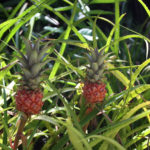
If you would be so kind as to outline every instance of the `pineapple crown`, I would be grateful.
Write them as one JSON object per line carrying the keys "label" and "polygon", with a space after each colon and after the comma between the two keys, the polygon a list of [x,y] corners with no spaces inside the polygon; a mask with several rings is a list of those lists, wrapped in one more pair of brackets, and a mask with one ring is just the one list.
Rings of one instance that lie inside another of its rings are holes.
{"label": "pineapple crown", "polygon": [[44,47],[40,49],[40,40],[37,40],[35,44],[33,46],[31,42],[32,41],[30,41],[23,37],[23,41],[25,45],[26,54],[24,55],[19,49],[18,51],[21,56],[22,57],[16,57],[18,58],[20,63],[19,63],[23,72],[21,75],[22,75],[22,82],[23,80],[22,86],[25,88],[30,89],[34,89],[39,88],[40,83],[41,81],[41,77],[45,70],[46,69],[41,69],[50,61],[49,59],[43,60],[44,56],[46,52],[49,48],[50,46],[47,45],[50,43],[47,43]]}
{"label": "pineapple crown", "polygon": [[102,50],[99,52],[98,53],[98,49],[93,49],[95,50],[91,50],[91,55],[87,54],[85,55],[87,55],[87,59],[89,63],[89,66],[87,66],[87,70],[86,74],[87,80],[94,83],[99,82],[101,82],[102,77],[103,79],[105,66],[104,62],[106,58],[107,58],[110,53],[106,54],[104,54],[104,50]]}

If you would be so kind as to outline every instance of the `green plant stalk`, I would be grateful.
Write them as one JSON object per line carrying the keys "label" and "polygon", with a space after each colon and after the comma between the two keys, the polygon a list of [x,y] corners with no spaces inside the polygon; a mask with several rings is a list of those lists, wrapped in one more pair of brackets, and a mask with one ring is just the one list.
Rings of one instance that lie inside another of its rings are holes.
{"label": "green plant stalk", "polygon": [[[71,31],[71,26],[73,23],[73,22],[75,15],[76,9],[76,5],[77,1],[76,0],[74,7],[72,15],[67,28],[65,33],[64,38],[66,41],[68,39]],[[51,78],[52,80],[53,76],[54,78],[60,65],[60,63],[56,62],[53,68],[49,77],[50,80]],[[60,54],[63,55],[66,48],[66,43],[62,43],[61,49],[60,50]]]}
{"label": "green plant stalk", "polygon": [[[59,61],[58,63],[57,61],[54,65],[54,66],[49,77],[49,79],[50,79],[54,78],[60,65]],[[65,34],[64,38],[66,41],[69,37],[71,31],[71,27],[69,25],[68,27]],[[62,56],[66,48],[66,43],[63,43],[60,50],[60,53]]]}
{"label": "green plant stalk", "polygon": [[142,0],[138,0],[144,8],[150,18],[150,11],[148,7],[146,5]]}
{"label": "green plant stalk", "polygon": [[[86,43],[86,40],[84,38],[78,31],[74,25],[74,19],[76,11],[76,6],[74,3],[74,7],[72,15],[70,21],[69,21],[60,13],[55,10],[51,7],[44,3],[40,5],[42,5],[42,6],[52,12],[57,16],[68,25],[68,26],[64,35],[64,39],[67,40],[70,34],[71,30],[76,34],[81,41]],[[55,63],[55,64],[52,71],[51,72],[50,76],[49,77],[50,80],[54,78],[52,77],[55,77],[55,73],[56,74],[60,64],[59,63]],[[66,46],[66,45],[67,44],[63,43],[60,51],[61,53],[59,54],[63,54],[65,50]]]}
{"label": "green plant stalk", "polygon": [[[20,139],[23,135],[23,130],[27,121],[29,117],[30,116],[25,115],[27,114],[22,114],[20,120],[20,122],[17,133],[15,138],[13,150],[17,150],[18,144]],[[23,141],[22,140],[22,142],[23,142]]]}
{"label": "green plant stalk", "polygon": [[[115,20],[116,28],[114,38],[115,41],[119,39],[120,35],[120,32],[119,19],[120,14],[119,9],[119,0],[115,0]],[[119,52],[119,42],[117,42],[114,44],[114,48],[116,49],[114,49],[117,56]]]}
{"label": "green plant stalk", "polygon": [[96,27],[97,17],[94,21],[93,28],[93,45],[94,49],[97,48],[96,33]]}

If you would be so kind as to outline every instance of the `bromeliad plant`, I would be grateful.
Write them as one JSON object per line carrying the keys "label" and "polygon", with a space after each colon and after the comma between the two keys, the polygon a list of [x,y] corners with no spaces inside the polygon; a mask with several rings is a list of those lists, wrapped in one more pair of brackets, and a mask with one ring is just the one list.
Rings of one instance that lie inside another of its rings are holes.
{"label": "bromeliad plant", "polygon": [[[19,61],[19,65],[21,66],[22,74],[21,72],[22,79],[18,82],[20,82],[20,86],[19,86],[15,96],[16,104],[16,109],[22,113],[18,130],[14,143],[13,149],[16,150],[18,146],[19,139],[21,138],[25,138],[22,132],[23,132],[24,127],[26,122],[30,116],[35,114],[39,114],[40,111],[43,105],[42,98],[43,98],[43,94],[40,86],[41,80],[41,78],[45,70],[43,67],[48,63],[49,59],[44,60],[44,57],[45,53],[48,49],[49,48],[47,44],[41,50],[40,47],[40,40],[37,40],[35,44],[31,43],[32,42],[28,40],[23,37],[23,41],[25,45],[26,55],[24,55],[19,49],[18,52],[20,53],[21,57],[18,57]],[[26,140],[22,140],[23,143]]]}
{"label": "bromeliad plant", "polygon": [[[87,108],[85,114],[86,115],[88,115],[94,109],[96,104],[99,103],[101,103],[102,104],[104,99],[107,92],[105,88],[106,85],[105,84],[103,80],[104,80],[104,73],[106,66],[106,59],[110,53],[106,54],[104,54],[104,50],[101,50],[99,53],[98,49],[94,49],[96,50],[91,50],[91,55],[87,54],[87,59],[89,63],[89,66],[87,66],[86,71],[86,75],[83,88],[83,96],[85,97]],[[85,131],[87,128],[89,124],[88,122],[84,127],[83,130]]]}
{"label": "bromeliad plant", "polygon": [[106,93],[105,84],[103,81],[104,75],[104,70],[106,66],[106,64],[104,64],[105,59],[106,59],[109,54],[102,54],[105,52],[102,50],[99,52],[96,48],[95,50],[91,50],[91,55],[87,54],[89,63],[89,66],[87,66],[86,77],[84,84],[83,90],[83,94],[88,104],[92,104],[90,105],[97,103],[102,102],[104,98]]}

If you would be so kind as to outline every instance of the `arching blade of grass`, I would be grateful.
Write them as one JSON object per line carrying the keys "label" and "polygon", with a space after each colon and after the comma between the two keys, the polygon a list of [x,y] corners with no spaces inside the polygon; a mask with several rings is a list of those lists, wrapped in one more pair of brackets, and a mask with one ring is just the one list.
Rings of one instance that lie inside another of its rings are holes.
{"label": "arching blade of grass", "polygon": [[94,49],[97,48],[97,44],[96,35],[96,26],[97,18],[96,18],[93,25],[93,47]]}
{"label": "arching blade of grass", "polygon": [[66,43],[66,44],[75,46],[86,49],[90,50],[90,48],[88,44],[84,42],[82,42],[78,40],[73,40],[67,39],[69,40],[59,39],[54,39],[46,38],[48,39],[44,39],[42,40],[49,41],[49,44],[55,45],[59,43]]}
{"label": "arching blade of grass", "polygon": [[[143,40],[143,39],[149,42],[150,44],[150,40],[146,37],[136,32],[136,34],[132,34],[123,36],[121,37],[117,40],[112,42],[112,40],[108,46],[108,44],[102,47],[101,49],[103,49],[109,46],[110,48],[110,46],[115,44],[117,42],[123,41],[129,39],[135,38],[139,38]],[[132,33],[132,30],[131,31]]]}
{"label": "arching blade of grass", "polygon": [[[56,76],[52,79],[49,81],[53,82],[56,81],[60,79],[73,73],[75,71],[71,70],[69,70],[67,71],[62,73]],[[82,66],[78,68],[79,70],[86,69],[84,68],[86,67]]]}
{"label": "arching blade of grass", "polygon": [[150,63],[150,59],[149,59],[144,62],[136,69],[135,73],[132,74],[131,81],[131,86],[133,86],[137,78],[140,73],[144,68],[145,67]]}
{"label": "arching blade of grass", "polygon": [[6,21],[5,22],[0,24],[0,32],[1,30],[0,35],[0,39],[6,31],[19,20],[16,18],[15,19],[11,19]]}
{"label": "arching blade of grass", "polygon": [[[114,38],[115,41],[119,39],[120,35],[120,24],[119,26],[120,18],[119,20],[120,16],[120,10],[119,3],[120,5],[120,0],[115,0],[115,26],[116,26]],[[119,51],[119,42],[116,42],[114,46],[115,54],[118,55]]]}
{"label": "arching blade of grass", "polygon": [[[114,25],[111,21],[103,17],[97,17],[93,16],[95,17],[87,16],[86,15],[88,14],[85,14],[86,17],[82,17],[84,18],[78,20],[74,22],[74,26],[78,26],[78,25],[86,20],[89,20],[93,25],[94,23],[92,19],[93,18],[95,18],[100,19],[109,23],[112,25]],[[96,29],[95,29],[97,33],[97,35],[100,37],[98,38],[102,40],[101,41],[104,45],[107,40],[107,37],[101,29],[96,25]],[[86,40],[84,40],[80,38],[80,40],[84,42]],[[80,36],[81,38],[81,35]]]}
{"label": "arching blade of grass", "polygon": [[147,124],[145,124],[138,127],[134,129],[125,135],[124,138],[127,139],[128,137],[140,132],[142,130],[148,127],[149,127],[149,123]]}
{"label": "arching blade of grass", "polygon": [[115,49],[114,53],[118,55],[118,47],[116,50],[116,46],[120,46],[118,44],[119,42],[118,38],[119,40],[119,31],[115,31],[120,29],[118,27],[119,23],[124,16],[126,14],[124,14],[122,15],[118,18],[117,22],[112,29],[109,35],[107,40],[105,52],[108,52],[109,48],[111,45],[113,35],[115,32],[115,42],[114,43],[115,47],[114,51]]}
{"label": "arching blade of grass", "polygon": [[127,141],[129,142],[125,144],[126,149],[128,149],[128,147],[129,147],[142,139],[144,138],[142,137],[145,137],[149,135],[150,133],[150,128],[148,128],[146,129],[140,133],[136,134],[131,141]]}
{"label": "arching blade of grass", "polygon": [[56,119],[52,117],[45,115],[40,115],[34,118],[36,120],[41,120],[46,121],[54,125],[60,126],[59,125],[59,121]]}
{"label": "arching blade of grass", "polygon": [[116,102],[122,99],[125,94],[127,94],[127,91],[125,90],[121,92],[112,96],[107,100],[109,101],[105,104],[105,108],[106,107],[110,105],[115,102]]}
{"label": "arching blade of grass", "polygon": [[[111,138],[100,135],[91,135],[93,136],[89,136],[87,139],[93,138],[91,139],[95,138],[93,139],[98,139],[103,140],[113,145],[119,150],[126,150],[126,149],[113,139],[111,139]],[[93,147],[95,146],[94,144]],[[104,150],[104,149],[103,148],[103,150]]]}
{"label": "arching blade of grass", "polygon": [[125,120],[129,118],[134,114],[140,109],[146,106],[149,106],[150,104],[150,102],[148,101],[146,102],[144,102],[138,105],[133,108],[128,112],[127,112],[126,116],[125,114],[124,117],[120,120]]}
{"label": "arching blade of grass", "polygon": [[[43,99],[43,101],[47,100],[49,98],[53,98],[51,97],[57,96],[57,92],[55,91],[51,92],[48,92]],[[68,92],[75,91],[75,88],[63,88],[61,92],[64,93]]]}
{"label": "arching blade of grass", "polygon": [[[117,70],[113,70],[115,71],[109,71],[121,82],[122,82],[123,85],[127,87],[128,86],[130,82],[126,76],[124,74]],[[107,65],[108,69],[112,68],[110,69],[116,68],[112,65],[114,64],[107,63]]]}
{"label": "arching blade of grass", "polygon": [[119,38],[118,41],[120,41],[132,38],[139,38],[143,40],[144,39],[148,41],[150,44],[150,40],[146,37],[142,35],[138,34],[129,34],[131,35],[126,35]]}
{"label": "arching blade of grass", "polygon": [[[135,87],[134,90],[130,91],[128,94],[126,99],[125,100],[126,103],[129,103],[133,98],[137,97],[137,99],[140,98],[136,96],[140,96],[138,95],[145,91],[150,89],[150,85],[148,84],[143,84],[145,85],[140,85]],[[123,102],[123,101],[119,103],[121,104],[125,103]]]}
{"label": "arching blade of grass", "polygon": [[143,6],[149,17],[150,17],[150,11],[148,7],[146,5],[142,0],[138,0],[142,6]]}
{"label": "arching blade of grass", "polygon": [[74,66],[62,56],[56,51],[55,50],[55,54],[58,56],[57,59],[50,57],[51,60],[55,60],[55,61],[60,63],[74,71],[76,71],[79,75],[84,76],[84,74],[82,70],[79,69],[83,68],[85,67],[76,67]]}
{"label": "arching blade of grass", "polygon": [[[117,1],[115,0],[93,0],[89,3],[93,4],[98,3],[115,3]],[[120,2],[124,1],[126,0],[116,0]]]}

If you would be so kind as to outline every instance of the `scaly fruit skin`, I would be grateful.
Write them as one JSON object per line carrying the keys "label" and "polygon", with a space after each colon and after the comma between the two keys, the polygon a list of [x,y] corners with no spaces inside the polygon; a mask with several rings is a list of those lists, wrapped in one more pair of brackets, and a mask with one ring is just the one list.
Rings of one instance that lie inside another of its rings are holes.
{"label": "scaly fruit skin", "polygon": [[98,103],[103,101],[104,97],[105,97],[106,93],[107,92],[105,88],[105,84],[102,82],[98,83],[94,83],[87,81],[84,83],[83,92],[83,94],[85,98],[87,103],[92,104]]}
{"label": "scaly fruit skin", "polygon": [[43,105],[42,98],[43,98],[43,94],[42,93],[39,89],[33,90],[19,89],[21,90],[18,90],[15,96],[16,102],[16,106],[17,110],[18,110],[25,113],[25,114],[29,116],[33,114],[38,114],[40,111]]}

